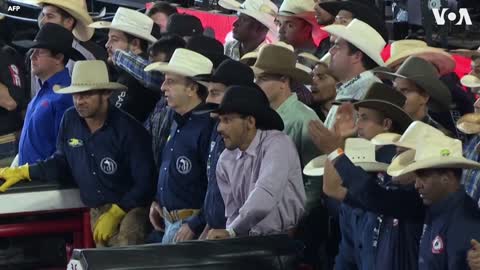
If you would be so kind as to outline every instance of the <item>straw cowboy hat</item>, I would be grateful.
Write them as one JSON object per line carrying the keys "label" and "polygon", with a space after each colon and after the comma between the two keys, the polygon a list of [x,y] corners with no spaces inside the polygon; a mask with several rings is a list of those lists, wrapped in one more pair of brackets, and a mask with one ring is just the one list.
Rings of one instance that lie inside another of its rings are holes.
{"label": "straw cowboy hat", "polygon": [[392,80],[399,78],[408,79],[416,84],[430,96],[428,107],[433,111],[438,112],[449,110],[452,102],[451,94],[449,89],[438,77],[435,67],[428,61],[418,57],[410,56],[403,63],[399,68],[396,73],[379,71],[375,72],[377,74],[382,74],[386,77]]}
{"label": "straw cowboy hat", "polygon": [[357,19],[353,19],[347,26],[341,25],[330,25],[323,28],[326,32],[332,35],[336,36],[343,39],[352,44],[372,59],[376,63],[380,66],[384,66],[385,64],[381,56],[381,53],[386,44],[386,43],[382,36],[373,28],[364,22]]}
{"label": "straw cowboy hat", "polygon": [[328,65],[329,61],[331,56],[330,53],[326,53],[322,58],[319,58],[314,55],[311,53],[306,52],[302,52],[297,55],[297,57],[306,59],[318,63],[324,63]]}
{"label": "straw cowboy hat", "polygon": [[121,84],[114,82],[110,82],[107,67],[104,61],[98,60],[86,60],[84,61],[79,61],[75,62],[72,73],[72,82],[70,86],[64,88],[60,88],[57,86],[54,87],[55,93],[62,94],[71,94],[78,93],[95,90],[124,90],[128,88]]}
{"label": "straw cowboy hat", "polygon": [[306,21],[311,24],[315,28],[319,28],[318,24],[315,17],[315,2],[312,0],[304,0],[300,1],[296,0],[284,0],[281,5],[279,11],[278,16],[294,17],[302,19]]}
{"label": "straw cowboy hat", "polygon": [[[386,171],[388,164],[379,162],[376,161],[375,154],[375,146],[369,141],[365,139],[361,138],[348,138],[345,143],[345,154],[351,161],[355,165],[362,168],[364,171],[371,172],[379,172]],[[324,173],[324,164],[327,159],[327,155],[322,155],[315,158],[308,163],[303,169],[303,173],[308,176],[322,176]]]}
{"label": "straw cowboy hat", "polygon": [[394,145],[399,147],[411,149],[415,149],[417,145],[418,140],[421,138],[427,141],[433,137],[445,136],[443,132],[423,122],[419,121],[413,121],[409,126],[402,135],[394,133],[383,133],[378,135],[371,139],[371,142],[376,145]]}
{"label": "straw cowboy hat", "polygon": [[472,161],[463,157],[462,152],[463,154],[462,144],[460,140],[444,136],[430,137],[428,141],[420,137],[416,150],[410,150],[403,153],[394,158],[391,164],[388,168],[387,173],[392,176],[398,176],[423,169],[446,168],[479,169],[480,167],[480,163]]}
{"label": "straw cowboy hat", "polygon": [[159,62],[153,63],[149,65],[145,68],[145,71],[151,71],[155,70],[164,73],[172,73],[180,75],[186,77],[192,77],[200,75],[210,74],[213,67],[213,63],[206,57],[196,52],[184,48],[180,48],[175,50],[172,56],[170,61],[167,63],[163,62]]}
{"label": "straw cowboy hat", "polygon": [[398,128],[400,132],[404,132],[408,127],[413,120],[403,109],[404,103],[405,105],[406,98],[403,94],[389,86],[382,83],[375,82],[377,83],[372,84],[365,95],[365,96],[361,101],[354,103],[356,109],[363,107],[373,109],[381,112],[388,118],[392,119],[394,125]]}
{"label": "straw cowboy hat", "polygon": [[447,74],[451,72],[455,69],[456,63],[451,55],[440,48],[430,47],[423,41],[417,40],[399,40],[401,41],[396,41],[391,44],[391,54],[390,58],[386,62],[387,66],[393,69],[401,64],[410,56],[416,56],[421,58],[433,64],[441,75]]}
{"label": "straw cowboy hat", "polygon": [[81,41],[87,41],[91,39],[94,33],[94,29],[87,27],[94,21],[91,17],[88,12],[87,7],[85,0],[36,0],[35,4],[42,6],[47,4],[55,6],[65,11],[71,15],[76,21],[75,27],[74,27],[72,32],[75,37],[76,38]]}
{"label": "straw cowboy hat", "polygon": [[461,82],[462,85],[469,88],[476,88],[480,87],[480,78],[474,75],[470,75],[470,74],[462,77],[460,82]]}
{"label": "straw cowboy hat", "polygon": [[274,3],[269,0],[247,0],[242,4],[234,0],[219,0],[218,3],[220,6],[226,9],[235,11],[241,14],[244,14],[248,16],[253,18],[265,26],[269,29],[271,33],[276,35],[277,31],[277,27],[275,23],[275,19],[277,15],[278,11],[278,7]]}
{"label": "straw cowboy hat", "polygon": [[309,72],[309,68],[297,63],[295,54],[292,46],[283,42],[279,42],[274,44],[268,44],[261,47],[258,53],[258,57],[252,69],[256,75],[265,73],[282,75],[290,77],[293,80],[303,84],[311,84],[312,79]]}
{"label": "straw cowboy hat", "polygon": [[112,29],[124,32],[136,37],[147,41],[153,43],[158,39],[151,35],[152,30],[154,22],[151,18],[144,14],[134,10],[125,8],[123,7],[119,7],[116,12],[112,22],[104,21],[95,22],[89,25],[89,27],[99,29]]}
{"label": "straw cowboy hat", "polygon": [[457,129],[466,134],[479,134],[480,132],[480,114],[478,113],[468,113],[470,114],[466,114],[459,119],[456,124]]}

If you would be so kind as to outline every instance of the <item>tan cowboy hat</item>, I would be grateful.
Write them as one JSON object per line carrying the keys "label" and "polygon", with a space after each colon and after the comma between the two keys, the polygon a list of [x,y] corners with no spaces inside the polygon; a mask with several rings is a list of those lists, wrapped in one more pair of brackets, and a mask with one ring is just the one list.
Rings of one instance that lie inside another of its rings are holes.
{"label": "tan cowboy hat", "polygon": [[476,88],[480,87],[480,78],[474,75],[469,75],[471,74],[467,75],[466,75],[461,78],[461,84],[466,87],[471,88]]}
{"label": "tan cowboy hat", "polygon": [[277,15],[278,11],[278,7],[274,3],[269,0],[247,0],[242,4],[235,0],[219,0],[218,3],[220,6],[226,9],[235,11],[253,18],[265,26],[269,29],[272,35],[276,36],[277,31],[277,27],[275,23],[275,19]]}
{"label": "tan cowboy hat", "polygon": [[310,53],[304,52],[300,53],[299,53],[297,57],[306,59],[318,63],[324,63],[328,65],[329,61],[331,56],[330,53],[326,53],[322,58],[319,58],[314,55]]}
{"label": "tan cowboy hat", "polygon": [[91,39],[94,33],[94,29],[87,27],[94,21],[91,17],[88,12],[87,7],[85,0],[35,0],[35,4],[41,6],[46,4],[55,6],[69,13],[72,17],[76,19],[76,23],[74,28],[72,32],[75,37],[76,38],[81,41],[87,41]]}
{"label": "tan cowboy hat", "polygon": [[[254,52],[245,53],[247,54],[243,55],[239,61],[240,62],[247,65],[251,65],[253,66],[255,62],[258,57],[259,52],[257,51],[252,51]],[[296,68],[304,71],[310,74],[312,71],[311,67],[310,69],[309,67],[297,62],[296,64]],[[281,42],[277,42],[276,44],[280,43]],[[300,54],[297,56],[300,57]],[[287,45],[290,46],[292,45]]]}
{"label": "tan cowboy hat", "polygon": [[465,158],[463,156],[462,142],[460,140],[451,138],[446,136],[435,136],[437,137],[432,137],[427,140],[423,138],[418,139],[416,150],[410,150],[403,153],[394,158],[391,164],[388,168],[387,173],[392,176],[398,176],[423,169],[446,168],[479,169],[480,167],[480,163],[475,162]]}
{"label": "tan cowboy hat", "polygon": [[347,26],[341,25],[330,25],[322,28],[327,32],[338,37],[343,39],[352,44],[372,59],[376,63],[380,66],[384,66],[385,64],[381,56],[381,54],[386,44],[386,43],[382,36],[373,28],[367,24],[357,19],[353,19]]}
{"label": "tan cowboy hat", "polygon": [[72,82],[70,86],[63,88],[56,86],[54,88],[55,93],[62,94],[70,94],[83,92],[95,90],[124,90],[128,88],[121,84],[114,82],[110,82],[107,67],[104,61],[98,60],[86,60],[84,61],[76,61],[73,68],[72,77]]}
{"label": "tan cowboy hat", "polygon": [[398,69],[396,73],[379,71],[375,72],[377,74],[382,74],[386,77],[392,80],[399,78],[407,79],[413,82],[417,85],[430,96],[428,103],[429,109],[436,112],[449,111],[452,101],[451,93],[449,89],[439,78],[436,70],[433,64],[422,58],[415,56],[411,56],[406,59]]}
{"label": "tan cowboy hat", "polygon": [[390,58],[386,62],[386,66],[394,69],[404,62],[408,57],[412,56],[416,56],[421,58],[433,64],[441,75],[447,74],[451,72],[455,69],[456,63],[452,56],[446,52],[442,49],[433,47],[429,47],[424,41],[416,40],[400,40],[392,43],[391,46],[391,54]]}
{"label": "tan cowboy hat", "polygon": [[456,127],[462,132],[466,134],[479,134],[480,132],[480,114],[478,113],[468,113],[470,114],[466,114],[459,119],[456,124]]}
{"label": "tan cowboy hat", "polygon": [[402,135],[394,133],[383,133],[378,135],[371,139],[371,142],[375,145],[393,145],[404,148],[413,149],[417,146],[417,142],[419,138],[423,138],[427,140],[432,137],[445,136],[443,132],[423,122],[419,121],[413,121],[408,127]]}
{"label": "tan cowboy hat", "polygon": [[187,77],[192,77],[200,75],[211,74],[213,66],[213,63],[206,57],[196,52],[184,48],[176,49],[168,63],[163,62],[159,62],[153,63],[149,65],[145,68],[145,71],[151,71],[155,70],[164,73],[172,73]]}
{"label": "tan cowboy hat", "polygon": [[454,54],[455,54],[470,58],[475,57],[479,57],[480,55],[480,50],[476,50],[460,49],[456,49],[454,50],[450,50],[449,53]]}
{"label": "tan cowboy hat", "polygon": [[[345,154],[351,161],[355,165],[362,168],[364,171],[371,172],[382,172],[387,170],[388,164],[375,161],[375,146],[369,141],[365,139],[361,138],[348,138],[345,143]],[[303,173],[308,176],[322,176],[324,173],[324,164],[327,159],[327,155],[322,155],[315,158],[307,164],[303,170]]]}
{"label": "tan cowboy hat", "polygon": [[290,77],[293,80],[303,84],[311,84],[312,79],[309,72],[309,68],[296,62],[296,56],[291,45],[289,45],[283,42],[278,42],[273,44],[268,44],[261,47],[258,53],[258,57],[252,69],[256,75],[265,73],[282,75]]}
{"label": "tan cowboy hat", "polygon": [[112,29],[124,32],[136,37],[147,41],[153,44],[157,39],[153,36],[151,34],[154,22],[151,18],[144,14],[134,10],[125,8],[123,7],[119,7],[116,12],[112,22],[104,21],[95,22],[89,25],[89,27],[100,29]]}

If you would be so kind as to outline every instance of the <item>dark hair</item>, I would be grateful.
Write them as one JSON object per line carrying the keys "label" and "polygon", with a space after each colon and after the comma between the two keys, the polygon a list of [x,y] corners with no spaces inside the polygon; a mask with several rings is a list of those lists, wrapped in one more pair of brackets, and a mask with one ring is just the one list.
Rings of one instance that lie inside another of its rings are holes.
{"label": "dark hair", "polygon": [[[382,122],[386,119],[390,119],[391,121],[391,126],[388,131],[389,132],[400,134],[404,133],[403,132],[403,130],[399,129],[399,128],[397,124],[394,120],[389,117],[387,117],[385,112],[374,108],[370,108],[370,109],[374,110],[377,114],[378,118],[379,121],[377,123],[382,125],[383,124]],[[367,107],[365,108],[369,108],[370,107]]]}
{"label": "dark hair", "polygon": [[130,43],[135,39],[138,39],[140,43],[140,48],[142,51],[143,52],[147,52],[148,48],[148,41],[141,38],[139,38],[125,32],[123,32],[125,35],[129,44]]}
{"label": "dark hair", "polygon": [[76,24],[77,24],[77,20],[69,13],[63,9],[57,6],[50,4],[46,4],[42,5],[42,8],[46,6],[51,6],[56,8],[63,19],[69,19],[69,18],[73,20],[73,24],[72,29],[75,28]]}
{"label": "dark hair", "polygon": [[480,55],[472,55],[471,58],[472,61],[474,61],[478,59],[480,59]]}
{"label": "dark hair", "polygon": [[378,64],[371,59],[371,58],[358,48],[354,45],[349,42],[347,42],[347,43],[350,53],[349,55],[351,55],[357,52],[361,52],[362,54],[362,63],[365,70],[370,70],[375,68],[378,67]]}
{"label": "dark hair", "polygon": [[187,85],[194,84],[198,86],[197,93],[198,97],[203,101],[205,101],[208,95],[208,89],[203,85],[196,82],[190,78],[187,77],[186,79],[186,83]]}
{"label": "dark hair", "polygon": [[185,48],[186,44],[185,40],[179,36],[177,35],[164,35],[164,36],[151,45],[148,49],[148,53],[151,55],[157,55],[160,53],[165,53],[166,55],[166,60],[169,61],[172,56],[174,52],[177,48]]}
{"label": "dark hair", "polygon": [[51,56],[54,56],[55,57],[60,54],[63,56],[63,65],[66,66],[69,61],[70,60],[68,56],[67,56],[62,52],[60,52],[56,50],[49,49]]}
{"label": "dark hair", "polygon": [[177,8],[171,5],[169,4],[171,3],[160,1],[158,1],[153,4],[153,6],[147,11],[146,15],[150,17],[159,12],[166,14],[168,16],[172,15],[173,14],[178,13]]}

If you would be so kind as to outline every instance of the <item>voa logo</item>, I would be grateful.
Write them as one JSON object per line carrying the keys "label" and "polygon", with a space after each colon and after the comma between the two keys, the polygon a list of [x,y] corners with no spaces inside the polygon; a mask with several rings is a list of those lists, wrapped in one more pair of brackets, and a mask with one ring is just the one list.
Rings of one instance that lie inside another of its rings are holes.
{"label": "voa logo", "polygon": [[[472,25],[472,22],[467,9],[465,8],[460,8],[458,12],[458,16],[455,12],[449,12],[449,8],[432,8],[432,11],[437,25],[445,25],[445,14],[447,18],[447,19],[452,22],[456,22],[455,25],[461,25],[465,23],[467,25]],[[457,17],[458,17],[458,21],[457,22]]]}

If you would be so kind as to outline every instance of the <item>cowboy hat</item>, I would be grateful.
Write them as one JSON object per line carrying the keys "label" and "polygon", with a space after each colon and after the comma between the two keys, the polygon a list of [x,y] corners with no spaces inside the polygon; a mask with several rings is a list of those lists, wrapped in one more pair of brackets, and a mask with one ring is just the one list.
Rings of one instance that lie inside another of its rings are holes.
{"label": "cowboy hat", "polygon": [[423,122],[419,121],[413,121],[408,127],[402,135],[394,133],[383,133],[378,135],[371,139],[371,142],[376,145],[394,145],[399,147],[411,149],[415,149],[417,145],[418,140],[421,138],[427,141],[433,137],[445,136],[443,132]]}
{"label": "cowboy hat", "polygon": [[457,129],[466,134],[476,134],[480,133],[480,114],[478,113],[468,113],[470,114],[466,114],[459,119],[456,124]]}
{"label": "cowboy hat", "polygon": [[312,36],[320,36],[323,32],[315,17],[315,9],[314,11],[315,4],[313,0],[304,0],[300,1],[296,0],[284,0],[281,5],[279,11],[278,16],[291,17],[299,18],[309,23],[312,27]]}
{"label": "cowboy hat", "polygon": [[87,27],[94,21],[91,17],[88,12],[87,7],[85,0],[36,0],[35,4],[42,6],[47,4],[55,6],[63,10],[72,16],[76,21],[75,27],[74,27],[72,32],[75,37],[76,38],[81,41],[87,41],[91,39],[94,34],[94,29]]}
{"label": "cowboy hat", "polygon": [[169,16],[166,28],[166,34],[178,35],[182,37],[189,36],[193,36],[202,35],[204,31],[203,25],[199,18],[195,16],[188,14],[180,14],[176,13]]}
{"label": "cowboy hat", "polygon": [[374,28],[358,19],[353,19],[347,26],[341,25],[330,25],[323,28],[326,32],[332,35],[336,36],[343,39],[352,44],[369,57],[376,63],[380,66],[384,66],[385,64],[381,56],[381,53],[386,44],[385,40],[383,38]]}
{"label": "cowboy hat", "polygon": [[400,132],[404,132],[408,127],[412,121],[412,119],[403,109],[404,103],[405,105],[406,98],[403,94],[389,86],[382,83],[374,82],[367,91],[364,98],[361,101],[354,103],[356,109],[363,107],[373,109],[381,112],[388,118],[392,119],[394,125]]}
{"label": "cowboy hat", "polygon": [[228,88],[227,89],[222,101],[213,112],[220,114],[237,113],[248,116],[252,116],[256,119],[257,128],[265,130],[278,130],[282,131],[284,128],[283,120],[277,112],[271,108],[266,94],[257,85],[247,86],[240,86],[236,85]]}
{"label": "cowboy hat", "polygon": [[430,47],[423,41],[417,40],[400,40],[392,43],[391,46],[391,54],[390,58],[386,62],[386,66],[387,66],[393,69],[404,62],[409,56],[416,56],[421,58],[433,64],[441,75],[447,74],[451,72],[455,69],[456,63],[451,55],[440,48]]}
{"label": "cowboy hat", "polygon": [[121,84],[114,82],[110,82],[107,67],[104,61],[98,60],[86,60],[84,61],[79,61],[75,62],[72,73],[72,82],[70,86],[64,88],[54,87],[55,92],[59,94],[71,94],[95,90],[124,90],[128,88]]}
{"label": "cowboy hat", "polygon": [[256,75],[265,73],[288,76],[293,80],[303,84],[311,84],[312,79],[308,71],[308,67],[304,67],[296,62],[296,56],[291,46],[281,42],[273,44],[268,44],[261,47],[258,53],[258,57],[252,69]]}
{"label": "cowboy hat", "polygon": [[[258,51],[254,51],[245,54],[242,57],[239,61],[240,62],[247,65],[253,66],[255,63],[259,53]],[[307,66],[297,62],[295,66],[296,66],[296,68],[304,71],[310,74],[312,70],[312,69]],[[291,48],[294,48],[289,45],[283,42],[278,42],[274,44],[280,45],[279,44],[279,43],[283,43]],[[301,57],[302,54],[310,54],[308,53],[301,53],[296,57]],[[323,61],[324,57],[321,58],[320,61]],[[308,57],[304,57],[302,58],[308,59]],[[314,57],[316,56],[311,55]]]}
{"label": "cowboy hat", "polygon": [[112,29],[124,32],[129,34],[133,36],[147,41],[153,43],[158,39],[151,35],[154,23],[152,19],[146,15],[135,10],[129,9],[123,7],[119,7],[116,12],[112,21],[113,22],[103,21],[95,22],[89,25],[89,27],[99,29]]}
{"label": "cowboy hat", "polygon": [[242,4],[234,0],[219,0],[218,3],[220,6],[226,9],[235,11],[241,14],[244,14],[255,19],[269,29],[271,34],[274,34],[275,37],[277,32],[277,27],[275,23],[275,19],[278,12],[278,7],[274,3],[269,0],[247,0]]}
{"label": "cowboy hat", "polygon": [[297,55],[297,57],[302,58],[318,63],[323,63],[328,64],[329,60],[330,56],[331,57],[330,53],[327,53],[320,58],[317,57],[311,53],[306,52],[302,52]]}
{"label": "cowboy hat", "polygon": [[190,37],[188,40],[185,47],[187,49],[201,54],[209,59],[213,64],[213,68],[215,69],[225,60],[230,58],[224,54],[224,47],[222,43],[214,38],[202,35],[199,35]]}
{"label": "cowboy hat", "polygon": [[408,79],[416,84],[430,96],[428,107],[435,112],[439,112],[449,110],[452,102],[451,94],[449,89],[438,77],[435,67],[428,61],[418,57],[410,56],[403,63],[399,68],[396,73],[379,71],[375,72],[378,74],[382,74],[392,80],[399,78]]}
{"label": "cowboy hat", "polygon": [[423,169],[446,168],[479,169],[480,167],[480,163],[469,160],[463,157],[463,152],[461,140],[451,138],[446,136],[435,136],[437,137],[432,137],[427,141],[420,137],[415,150],[410,150],[403,153],[394,158],[392,162],[388,168],[387,173],[392,176],[398,176]]}
{"label": "cowboy hat", "polygon": [[51,23],[46,23],[41,27],[34,40],[22,40],[13,42],[13,44],[22,48],[29,49],[36,48],[40,48],[47,49],[62,53],[67,58],[74,60],[85,60],[84,56],[78,51],[72,47],[73,38],[73,34],[65,28],[57,24]]}
{"label": "cowboy hat", "polygon": [[236,85],[252,85],[254,82],[254,73],[250,67],[240,62],[231,59],[227,59],[219,65],[213,74],[198,75],[192,78],[194,80],[202,84],[212,82],[217,83],[221,83],[227,86]]}
{"label": "cowboy hat", "polygon": [[[388,164],[375,161],[375,146],[369,141],[365,139],[361,138],[348,138],[345,143],[345,154],[355,166],[361,167],[364,171],[371,172],[382,172],[387,170]],[[324,164],[327,159],[327,155],[322,155],[315,158],[308,163],[304,168],[303,173],[308,176],[322,176],[324,173]]]}
{"label": "cowboy hat", "polygon": [[474,75],[470,75],[470,74],[462,77],[460,82],[461,82],[462,85],[469,88],[476,88],[480,87],[480,78]]}
{"label": "cowboy hat", "polygon": [[466,57],[470,58],[475,57],[479,57],[480,55],[480,50],[476,50],[460,49],[456,49],[454,50],[449,50],[449,53],[454,54],[455,54]]}
{"label": "cowboy hat", "polygon": [[182,76],[189,77],[193,77],[199,75],[210,74],[213,67],[213,63],[206,57],[196,52],[187,49],[181,48],[177,48],[174,52],[169,62],[168,63],[162,62],[158,62],[150,64],[145,68],[145,71],[151,71],[155,70],[164,73],[174,73]]}

